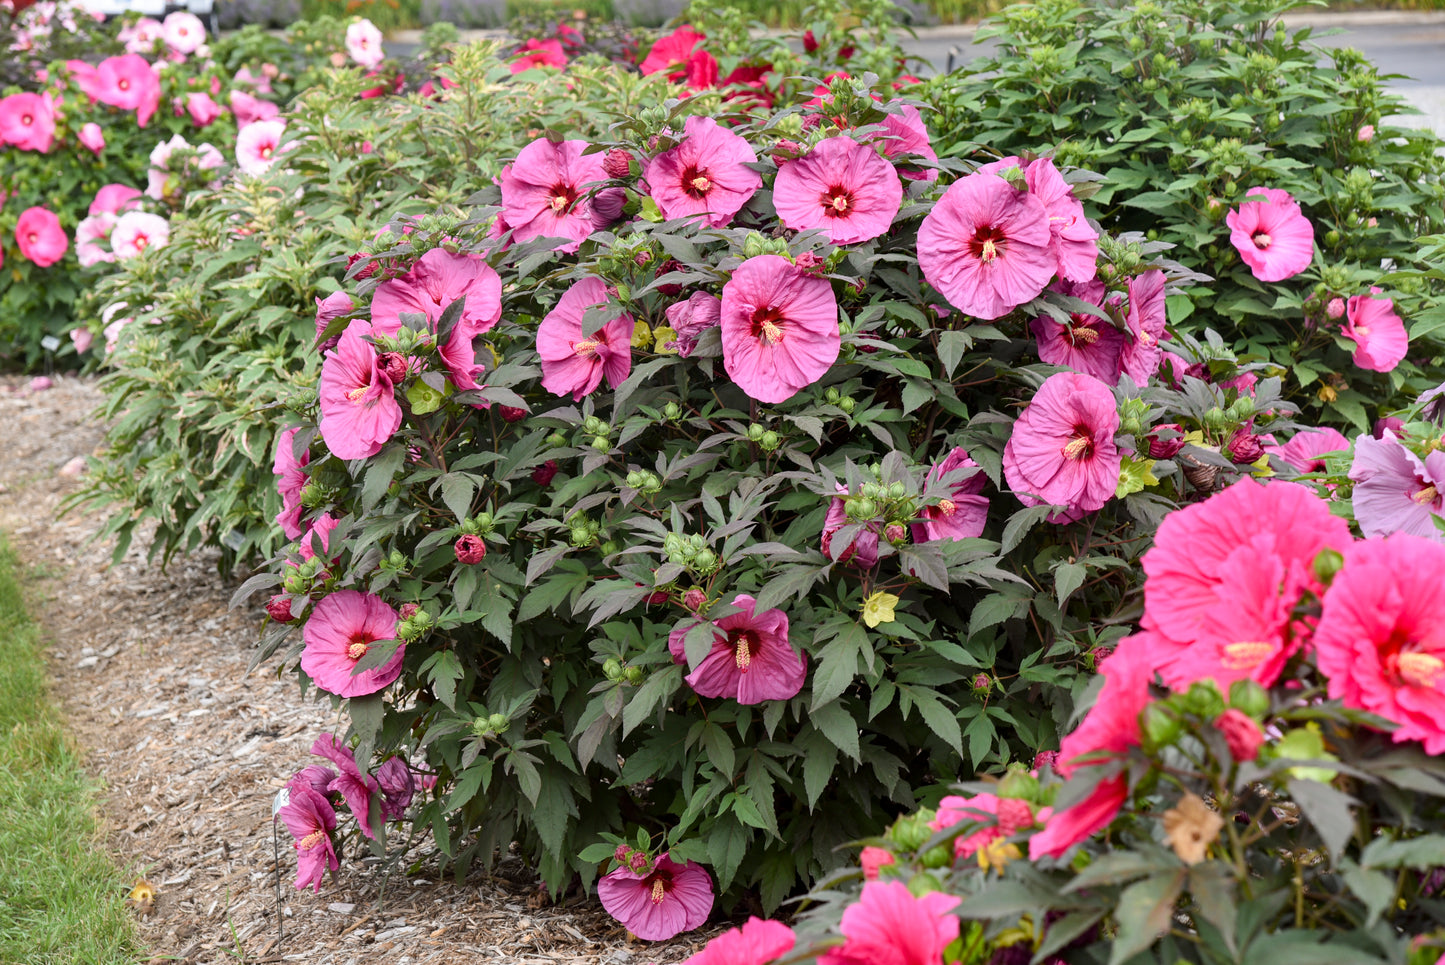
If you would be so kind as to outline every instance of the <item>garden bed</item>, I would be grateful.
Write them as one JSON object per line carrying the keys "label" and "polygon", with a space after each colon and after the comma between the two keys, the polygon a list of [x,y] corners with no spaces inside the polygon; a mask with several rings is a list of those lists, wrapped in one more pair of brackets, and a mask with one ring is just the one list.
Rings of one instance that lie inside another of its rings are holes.
{"label": "garden bed", "polygon": [[[242,951],[246,962],[302,961],[323,965],[367,959],[421,965],[468,961],[628,963],[678,961],[699,948],[716,929],[690,933],[686,939],[659,945],[633,943],[590,897],[572,893],[556,906],[547,901],[530,869],[516,858],[502,862],[494,876],[472,875],[463,886],[427,870],[431,846],[417,847],[390,876],[377,865],[325,883],[319,895],[294,891],[294,852],[284,827],[280,831],[285,938],[277,941],[270,801],[298,767],[308,763],[315,734],[346,726],[317,703],[297,703],[292,682],[263,669],[245,673],[256,638],[254,611],[227,610],[231,587],[221,584],[210,554],[176,558],[164,571],[147,564],[139,541],[119,565],[110,565],[110,547],[88,542],[99,521],[78,512],[57,519],[57,506],[79,483],[61,470],[99,444],[103,428],[89,415],[102,399],[92,380],[61,377],[50,391],[31,392],[24,378],[0,378],[0,417],[7,426],[7,445],[0,448],[0,525],[30,568],[45,601],[37,614],[50,640],[55,689],[74,735],[106,789],[103,819],[117,862],[157,886],[155,911],[141,919],[140,937],[157,961],[220,962]],[[412,876],[401,873],[412,862],[422,867]]]}

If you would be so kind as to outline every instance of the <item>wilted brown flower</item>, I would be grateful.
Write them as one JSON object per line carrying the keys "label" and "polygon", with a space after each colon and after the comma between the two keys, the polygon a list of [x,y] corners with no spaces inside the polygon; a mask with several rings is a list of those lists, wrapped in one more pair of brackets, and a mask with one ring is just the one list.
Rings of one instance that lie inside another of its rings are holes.
{"label": "wilted brown flower", "polygon": [[1186,793],[1174,808],[1164,812],[1162,816],[1167,841],[1182,861],[1189,865],[1196,864],[1204,859],[1208,846],[1218,838],[1224,823],[1222,816],[1210,808],[1203,799],[1192,793]]}

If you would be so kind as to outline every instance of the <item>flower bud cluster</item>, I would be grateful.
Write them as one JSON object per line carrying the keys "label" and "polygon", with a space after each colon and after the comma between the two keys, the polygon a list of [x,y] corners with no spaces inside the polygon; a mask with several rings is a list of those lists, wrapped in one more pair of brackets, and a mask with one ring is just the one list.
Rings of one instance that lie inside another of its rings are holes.
{"label": "flower bud cluster", "polygon": [[747,433],[748,439],[767,452],[773,452],[781,446],[781,438],[776,431],[766,429],[758,423],[751,423],[748,428]]}
{"label": "flower bud cluster", "polygon": [[668,533],[664,540],[664,548],[668,561],[704,576],[716,573],[721,567],[722,561],[708,545],[702,536],[696,534],[684,535],[676,533]]}
{"label": "flower bud cluster", "polygon": [[641,667],[633,666],[624,666],[619,659],[614,657],[606,660],[603,665],[603,671],[608,680],[615,682],[623,682],[635,686],[640,684],[643,680],[645,675]]}
{"label": "flower bud cluster", "polygon": [[402,608],[402,617],[398,622],[396,631],[398,638],[408,643],[414,642],[420,638],[433,627],[435,621],[429,613],[421,609],[415,604],[408,604]]}
{"label": "flower bud cluster", "polygon": [[611,430],[610,424],[594,416],[589,416],[583,421],[582,430],[585,435],[591,437],[590,444],[593,449],[600,452],[608,452],[611,448],[611,442],[609,437]]}
{"label": "flower bud cluster", "polygon": [[502,713],[483,714],[478,715],[473,721],[471,730],[474,736],[484,739],[504,732],[511,727],[511,719]]}
{"label": "flower bud cluster", "polygon": [[825,391],[824,395],[825,401],[829,404],[838,406],[845,414],[852,415],[856,404],[852,398],[842,395],[837,388],[831,387]]}
{"label": "flower bud cluster", "polygon": [[662,484],[658,476],[651,471],[644,470],[640,471],[629,471],[625,478],[625,484],[630,488],[635,489],[645,494],[654,494],[661,490]]}

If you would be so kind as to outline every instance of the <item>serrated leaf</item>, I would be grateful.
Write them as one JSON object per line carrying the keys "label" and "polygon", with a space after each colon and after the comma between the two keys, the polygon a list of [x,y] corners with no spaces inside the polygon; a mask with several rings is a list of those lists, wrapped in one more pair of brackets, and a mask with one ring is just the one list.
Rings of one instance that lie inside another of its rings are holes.
{"label": "serrated leaf", "polygon": [[1331,786],[1316,781],[1292,779],[1287,782],[1290,798],[1297,804],[1319,836],[1324,847],[1330,855],[1332,865],[1343,854],[1346,846],[1355,831],[1352,806],[1358,803],[1355,799]]}
{"label": "serrated leaf", "polygon": [[853,715],[838,701],[834,701],[811,710],[808,719],[832,744],[855,761],[861,761],[859,728]]}
{"label": "serrated leaf", "polygon": [[1173,871],[1161,873],[1131,884],[1121,892],[1115,912],[1118,929],[1111,950],[1109,965],[1119,965],[1150,946],[1170,928],[1174,907],[1185,881],[1186,869],[1180,867]]}
{"label": "serrated leaf", "polygon": [[670,665],[652,673],[635,692],[623,712],[623,733],[624,737],[650,716],[657,707],[666,702],[681,684],[682,668],[676,665]]}

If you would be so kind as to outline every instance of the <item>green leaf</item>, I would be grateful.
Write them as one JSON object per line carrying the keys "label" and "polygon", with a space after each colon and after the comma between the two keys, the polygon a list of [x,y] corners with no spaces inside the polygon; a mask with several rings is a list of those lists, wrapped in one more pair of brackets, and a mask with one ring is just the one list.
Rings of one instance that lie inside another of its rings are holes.
{"label": "green leaf", "polygon": [[1110,954],[1109,965],[1119,965],[1150,946],[1170,928],[1175,903],[1185,882],[1186,870],[1181,867],[1173,871],[1160,873],[1130,885],[1120,894],[1115,912],[1118,929]]}
{"label": "green leaf", "polygon": [[577,855],[580,860],[591,864],[596,864],[614,856],[616,848],[613,844],[604,841],[590,844]]}
{"label": "green leaf", "polygon": [[384,712],[384,701],[381,693],[348,698],[347,711],[351,721],[351,732],[357,736],[359,742],[356,751],[356,757],[359,762],[369,761],[377,738],[381,731]]}
{"label": "green leaf", "polygon": [[853,715],[837,700],[811,710],[808,716],[809,721],[838,749],[856,761],[861,762],[859,735],[859,729]]}
{"label": "green leaf", "polygon": [[434,692],[439,700],[450,709],[455,710],[456,683],[462,678],[464,671],[454,652],[450,650],[442,650],[427,661],[430,665],[430,679]]}
{"label": "green leaf", "polygon": [[858,660],[863,648],[868,645],[866,633],[860,625],[850,622],[848,627],[820,650],[817,654],[812,686],[811,711],[839,697],[853,681],[858,671]]}
{"label": "green leaf", "polygon": [[1054,573],[1057,601],[1061,609],[1070,595],[1083,583],[1087,570],[1083,564],[1074,562],[1062,562],[1055,568]]}
{"label": "green leaf", "polygon": [[376,506],[387,491],[396,473],[402,466],[406,453],[406,446],[399,444],[391,444],[376,456],[365,462],[367,466],[362,489],[362,510],[368,512]]}
{"label": "green leaf", "polygon": [[442,500],[458,521],[464,521],[470,514],[471,504],[476,487],[472,477],[463,473],[452,472],[441,476],[440,483]]}
{"label": "green leaf", "polygon": [[680,686],[684,668],[676,665],[670,665],[652,673],[635,692],[623,712],[623,733],[624,737],[650,716],[657,707],[664,704]]}
{"label": "green leaf", "polygon": [[1382,872],[1364,869],[1347,859],[1340,863],[1340,870],[1343,880],[1350,890],[1365,906],[1367,913],[1365,928],[1372,928],[1386,909],[1394,903],[1396,890],[1395,880]]}
{"label": "green leaf", "polygon": [[1043,505],[1024,508],[1013,514],[1005,525],[1001,541],[1000,554],[1007,554],[1016,548],[1031,529],[1053,512],[1052,507]]}
{"label": "green leaf", "polygon": [[1218,860],[1195,864],[1189,870],[1188,889],[1198,909],[1198,914],[1218,930],[1227,949],[1233,955],[1236,951],[1237,895],[1233,870]]}
{"label": "green leaf", "polygon": [[962,733],[957,717],[943,702],[935,691],[925,688],[900,685],[899,690],[911,697],[928,727],[960,755],[962,755]]}
{"label": "green leaf", "polygon": [[444,805],[443,812],[453,812],[466,805],[476,794],[481,787],[485,778],[489,778],[493,762],[489,759],[483,758],[463,772],[456,782]]}
{"label": "green leaf", "polygon": [[940,333],[938,339],[938,354],[945,375],[951,377],[964,355],[972,346],[972,337],[963,330],[947,330]]}
{"label": "green leaf", "polygon": [[1318,834],[1333,863],[1342,855],[1355,829],[1352,810],[1352,806],[1358,803],[1355,799],[1329,785],[1309,780],[1290,779],[1287,784],[1291,799],[1297,803]]}

